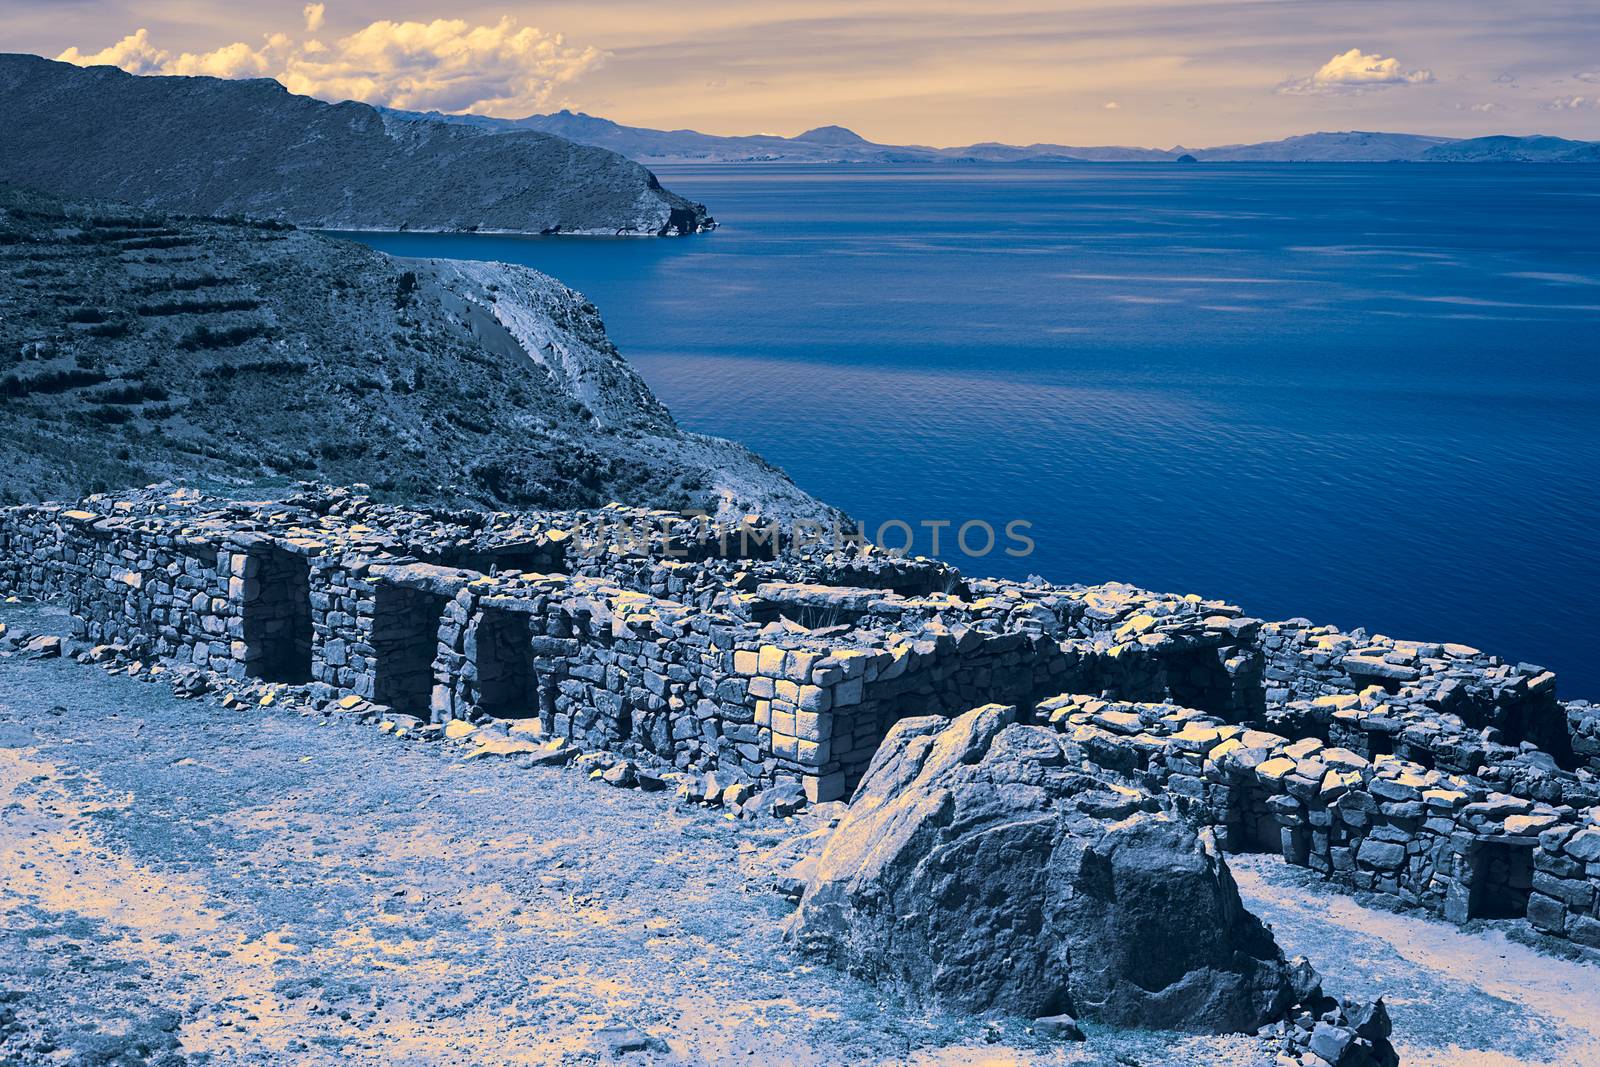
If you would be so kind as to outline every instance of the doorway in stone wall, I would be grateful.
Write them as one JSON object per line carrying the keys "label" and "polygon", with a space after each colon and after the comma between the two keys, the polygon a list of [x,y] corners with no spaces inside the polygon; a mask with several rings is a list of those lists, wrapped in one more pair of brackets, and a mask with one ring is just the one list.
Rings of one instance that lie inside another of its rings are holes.
{"label": "doorway in stone wall", "polygon": [[479,617],[473,633],[472,657],[477,675],[477,705],[484,713],[503,718],[520,718],[538,715],[538,707],[531,633],[527,616],[520,613],[486,608]]}
{"label": "doorway in stone wall", "polygon": [[1468,901],[1468,918],[1518,918],[1526,915],[1533,871],[1533,845],[1486,840],[1480,842],[1469,852],[1470,882]]}
{"label": "doorway in stone wall", "polygon": [[1226,832],[1221,843],[1224,851],[1234,853],[1263,853],[1282,854],[1283,844],[1280,825],[1268,805],[1271,793],[1242,776],[1230,780],[1225,822]]}
{"label": "doorway in stone wall", "polygon": [[437,650],[440,621],[449,599],[444,596],[399,586],[380,585],[375,592],[371,643],[374,651],[374,700],[399,712],[426,718],[430,715],[434,678],[433,664]]}
{"label": "doorway in stone wall", "polygon": [[1188,652],[1161,657],[1164,669],[1166,688],[1165,699],[1181,706],[1208,712],[1231,722],[1239,721],[1246,709],[1234,707],[1233,682],[1216,648],[1201,648]]}
{"label": "doorway in stone wall", "polygon": [[254,573],[242,577],[241,601],[243,639],[247,648],[246,669],[249,676],[264,680],[296,684],[311,681],[312,631],[309,563],[305,557],[273,546],[257,546],[247,555]]}

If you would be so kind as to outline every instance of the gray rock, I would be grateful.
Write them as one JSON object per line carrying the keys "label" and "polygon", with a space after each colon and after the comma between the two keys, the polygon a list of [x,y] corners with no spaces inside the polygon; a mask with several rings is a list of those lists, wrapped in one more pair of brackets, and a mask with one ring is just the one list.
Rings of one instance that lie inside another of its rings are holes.
{"label": "gray rock", "polygon": [[21,646],[23,652],[27,653],[30,658],[41,659],[58,657],[62,655],[63,645],[62,639],[55,635],[40,635],[29,640]]}
{"label": "gray rock", "polygon": [[1044,1036],[1059,1040],[1080,1041],[1086,1040],[1086,1036],[1073,1017],[1065,1013],[1034,1020],[1033,1027],[1036,1032]]}
{"label": "gray rock", "polygon": [[637,782],[634,765],[631,761],[624,760],[619,762],[602,772],[601,777],[603,781],[615,787],[623,788],[634,786]]}
{"label": "gray rock", "polygon": [[605,1054],[613,1057],[640,1052],[668,1052],[668,1046],[660,1039],[642,1032],[633,1027],[624,1025],[614,1025],[599,1029],[595,1034],[595,1042],[597,1049]]}
{"label": "gray rock", "polygon": [[990,705],[949,721],[936,717],[902,720],[884,741],[821,857],[790,931],[802,948],[886,985],[950,1008],[1038,1017],[1066,1012],[1119,1025],[1206,1031],[1253,1030],[1315,992],[1318,983],[1308,964],[1288,962],[1265,927],[1245,910],[1220,855],[1148,797],[1132,795],[1068,765],[1056,733],[1016,723],[1014,709]]}
{"label": "gray rock", "polygon": [[1344,1061],[1355,1036],[1351,1030],[1319,1021],[1312,1034],[1309,1043],[1310,1050],[1328,1063],[1337,1067]]}

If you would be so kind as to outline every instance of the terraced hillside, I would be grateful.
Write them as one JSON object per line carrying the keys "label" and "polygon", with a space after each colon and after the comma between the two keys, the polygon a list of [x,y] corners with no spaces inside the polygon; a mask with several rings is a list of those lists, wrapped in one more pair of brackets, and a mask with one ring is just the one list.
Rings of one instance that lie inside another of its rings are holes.
{"label": "terraced hillside", "polygon": [[38,499],[177,477],[215,486],[287,482],[306,477],[370,483],[379,496],[448,505],[593,506],[612,501],[667,507],[701,505],[733,515],[755,510],[777,518],[832,514],[759,457],[731,442],[684,433],[607,338],[599,314],[580,294],[533,270],[503,265],[405,261],[275,222],[162,215],[93,203],[71,203],[0,185],[0,499]]}

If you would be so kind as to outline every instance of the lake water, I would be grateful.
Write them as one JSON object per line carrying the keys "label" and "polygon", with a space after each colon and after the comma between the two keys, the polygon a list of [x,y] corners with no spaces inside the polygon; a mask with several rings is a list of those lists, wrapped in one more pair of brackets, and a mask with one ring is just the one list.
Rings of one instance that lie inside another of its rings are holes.
{"label": "lake water", "polygon": [[359,234],[373,246],[402,255],[493,259],[533,265],[586,292],[600,307],[614,340],[686,427],[741,440],[784,468],[804,487],[866,521],[1031,522],[1032,556],[969,558],[940,547],[969,572],[1093,582],[1115,580],[1227,598],[1264,617],[1301,617],[1410,638],[1460,641],[1561,671],[1565,696],[1600,697],[1600,171],[1588,166],[1145,165],[1034,167],[686,166],[656,168],[667,187],[705,202],[724,228],[687,240]]}

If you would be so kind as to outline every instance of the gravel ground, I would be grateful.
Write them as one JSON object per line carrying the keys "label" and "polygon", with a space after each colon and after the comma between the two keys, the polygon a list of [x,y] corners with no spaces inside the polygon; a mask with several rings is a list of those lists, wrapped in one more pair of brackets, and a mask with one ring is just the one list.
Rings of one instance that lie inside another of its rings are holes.
{"label": "gravel ground", "polygon": [[1522,921],[1476,921],[1465,930],[1434,918],[1369,906],[1348,896],[1319,892],[1320,880],[1306,870],[1287,865],[1273,855],[1230,857],[1230,865],[1247,906],[1272,927],[1285,951],[1308,955],[1323,974],[1326,988],[1363,999],[1383,995],[1394,1023],[1393,1042],[1406,1067],[1507,1067],[1524,1064],[1585,1067],[1600,1065],[1600,958],[1586,952],[1581,959],[1563,958],[1574,946],[1537,935]]}
{"label": "gravel ground", "polygon": [[[788,904],[768,888],[767,852],[814,822],[738,823],[671,798],[592,783],[572,770],[459,759],[459,750],[395,739],[366,726],[283,707],[230,711],[212,699],[178,700],[165,688],[67,661],[5,659],[0,672],[0,1063],[429,1064],[576,1063],[1065,1063],[1133,1067],[1253,1063],[1248,1040],[1090,1030],[1086,1044],[1050,1044],[1017,1022],[997,1024],[927,1012],[791,955],[781,937]],[[1240,885],[1289,950],[1309,953],[1337,992],[1388,995],[1408,1064],[1600,1063],[1600,971],[1510,942],[1498,928],[1470,934],[1321,894],[1275,862],[1247,861]],[[16,628],[65,632],[66,617],[48,608],[5,606],[0,619]]]}

